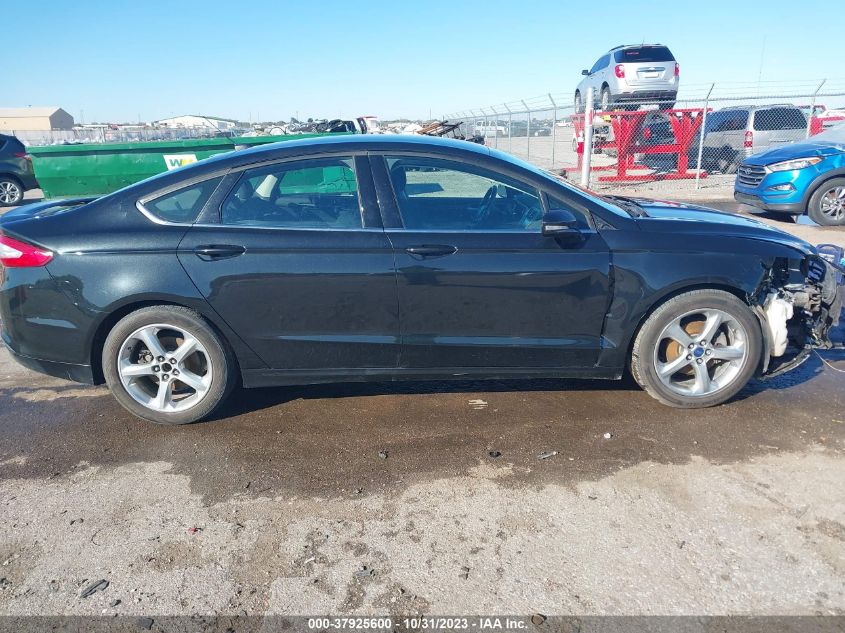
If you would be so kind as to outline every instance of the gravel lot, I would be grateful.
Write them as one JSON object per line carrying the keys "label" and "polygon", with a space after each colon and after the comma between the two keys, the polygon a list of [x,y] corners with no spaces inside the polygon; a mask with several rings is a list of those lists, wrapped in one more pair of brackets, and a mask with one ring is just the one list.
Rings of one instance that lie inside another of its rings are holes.
{"label": "gravel lot", "polygon": [[[139,421],[123,411],[103,388],[84,387],[37,375],[15,365],[3,349],[0,362],[0,615],[53,614],[417,614],[806,614],[845,615],[845,378],[814,357],[794,373],[767,383],[752,383],[735,401],[715,409],[684,412],[663,407],[629,383],[554,381],[345,385],[241,392],[217,420],[182,428],[163,428]],[[845,243],[845,231],[779,223],[811,241]],[[823,353],[832,366],[845,370],[845,352]],[[109,585],[85,598],[79,592],[101,578]]]}

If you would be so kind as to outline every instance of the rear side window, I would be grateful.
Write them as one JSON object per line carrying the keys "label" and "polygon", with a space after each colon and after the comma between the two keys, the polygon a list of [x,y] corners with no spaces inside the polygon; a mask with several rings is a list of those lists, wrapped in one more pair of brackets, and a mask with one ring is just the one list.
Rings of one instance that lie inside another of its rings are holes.
{"label": "rear side window", "polygon": [[246,171],[221,207],[223,224],[298,229],[362,229],[357,183],[352,158],[328,158],[285,163]]}
{"label": "rear side window", "polygon": [[609,60],[609,55],[605,55],[598,59],[591,69],[590,74],[596,73],[597,72],[608,66]]}
{"label": "rear side window", "polygon": [[804,114],[798,108],[772,108],[756,111],[754,118],[754,130],[760,131],[804,129],[807,125],[807,121]]}
{"label": "rear side window", "polygon": [[714,132],[719,132],[742,131],[746,129],[748,118],[748,110],[735,110],[733,111],[723,111],[712,113],[707,118],[705,133]]}
{"label": "rear side window", "polygon": [[620,50],[615,52],[615,59],[617,63],[634,63],[665,62],[672,62],[676,60],[668,48],[664,46],[651,46],[649,47],[639,47]]}
{"label": "rear side window", "polygon": [[222,179],[221,177],[203,181],[175,191],[170,192],[152,200],[145,201],[143,205],[146,210],[156,217],[166,222],[183,223],[194,223],[201,210]]}

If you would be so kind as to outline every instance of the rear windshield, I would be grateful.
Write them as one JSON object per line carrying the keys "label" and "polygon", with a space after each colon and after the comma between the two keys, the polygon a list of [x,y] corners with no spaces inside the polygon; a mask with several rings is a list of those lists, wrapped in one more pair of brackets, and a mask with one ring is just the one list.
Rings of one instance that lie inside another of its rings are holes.
{"label": "rear windshield", "polygon": [[756,111],[754,117],[754,129],[759,131],[782,130],[804,129],[807,125],[807,121],[804,114],[798,108],[772,108]]}
{"label": "rear windshield", "polygon": [[646,63],[653,62],[671,62],[676,60],[668,48],[664,46],[643,46],[645,47],[630,48],[616,51],[615,56],[616,63],[633,63],[642,62]]}

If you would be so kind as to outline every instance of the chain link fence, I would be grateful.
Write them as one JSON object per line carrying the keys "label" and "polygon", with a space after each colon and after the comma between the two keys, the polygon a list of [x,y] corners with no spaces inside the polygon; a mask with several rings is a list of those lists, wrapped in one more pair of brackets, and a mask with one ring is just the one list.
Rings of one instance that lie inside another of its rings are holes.
{"label": "chain link fence", "polygon": [[[590,161],[589,186],[598,189],[660,190],[671,186],[673,193],[702,190],[728,195],[732,190],[737,168],[746,157],[769,149],[801,141],[845,122],[845,80],[822,80],[801,82],[761,82],[755,85],[726,83],[691,85],[682,89],[674,103],[652,101],[613,103],[604,111],[596,111],[593,120],[593,154]],[[584,114],[576,112],[573,103],[573,94],[549,94],[457,112],[443,116],[446,120],[462,121],[461,131],[465,136],[484,135],[486,146],[508,152],[578,183],[583,159]]]}
{"label": "chain link fence", "polygon": [[115,129],[106,127],[89,127],[66,130],[17,130],[5,131],[1,133],[16,136],[25,146],[36,146],[87,143],[106,143],[181,140],[217,137],[225,134],[207,126],[201,127],[176,127],[172,128],[134,127],[127,126]]}

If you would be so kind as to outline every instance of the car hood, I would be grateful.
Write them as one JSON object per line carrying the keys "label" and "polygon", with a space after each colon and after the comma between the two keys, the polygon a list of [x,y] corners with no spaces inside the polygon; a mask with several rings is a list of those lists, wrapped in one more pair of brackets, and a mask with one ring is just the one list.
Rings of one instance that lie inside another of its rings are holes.
{"label": "car hood", "polygon": [[773,148],[746,158],[743,163],[757,165],[767,165],[779,162],[798,158],[816,156],[825,157],[845,153],[845,143],[817,142],[809,140],[793,144]]}
{"label": "car hood", "polygon": [[630,198],[642,207],[647,216],[635,218],[641,230],[645,230],[683,234],[734,237],[765,241],[789,246],[807,255],[815,252],[814,247],[805,241],[792,235],[749,217],[692,204],[646,199]]}

